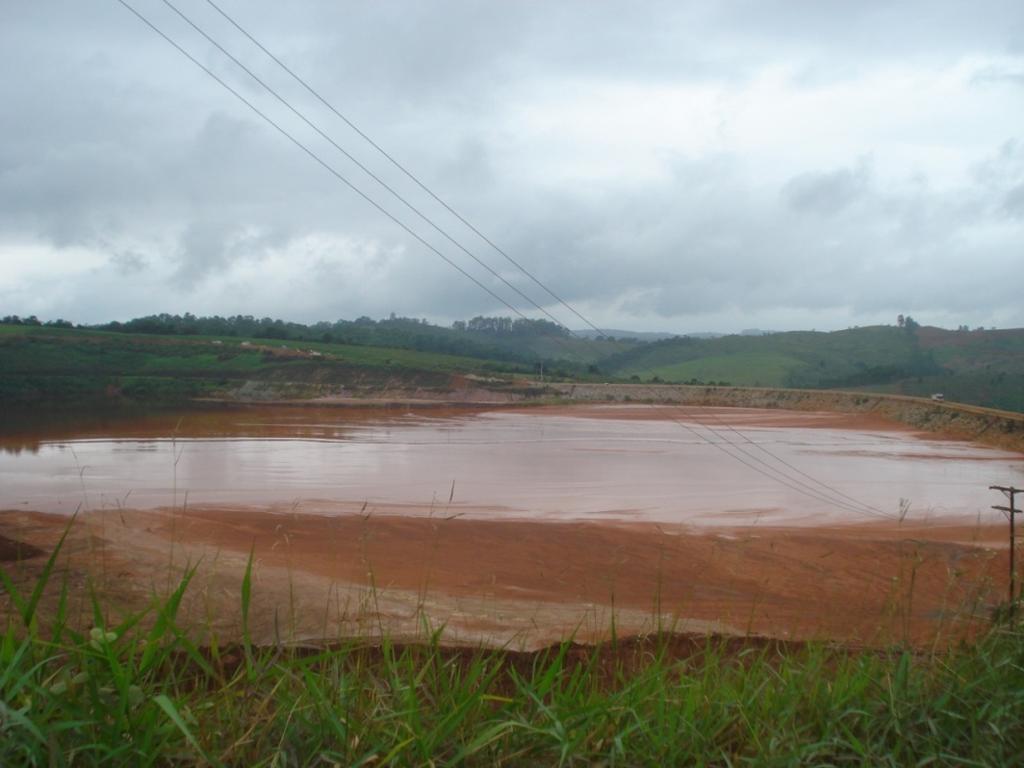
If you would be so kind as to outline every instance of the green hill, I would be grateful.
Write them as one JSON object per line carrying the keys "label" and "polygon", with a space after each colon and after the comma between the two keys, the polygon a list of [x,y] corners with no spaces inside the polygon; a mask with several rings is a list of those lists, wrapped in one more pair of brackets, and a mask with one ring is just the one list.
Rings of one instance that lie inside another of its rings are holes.
{"label": "green hill", "polygon": [[638,346],[600,361],[600,369],[618,378],[656,379],[671,382],[724,382],[737,386],[861,389],[919,395],[941,392],[951,400],[1024,412],[1024,329],[992,331],[949,331],[937,328],[876,326],[832,332],[792,332],[755,336],[734,335],[710,339],[679,338]]}
{"label": "green hill", "polygon": [[211,336],[221,338],[245,338],[283,341],[336,343],[364,347],[384,347],[536,365],[543,361],[548,368],[560,365],[568,369],[583,368],[607,356],[633,348],[641,342],[631,339],[590,339],[576,335],[549,321],[502,317],[476,317],[468,321],[459,321],[448,327],[437,326],[420,319],[394,316],[380,320],[364,317],[349,321],[319,322],[309,325],[269,318],[256,318],[251,316],[199,317],[187,313],[183,315],[161,314],[95,326],[95,330],[127,333],[172,336]]}
{"label": "green hill", "polygon": [[658,376],[675,381],[691,378],[705,380],[727,378],[731,384],[747,386],[772,386],[813,387],[862,384],[897,375],[912,375],[920,371],[937,372],[937,365],[921,348],[913,333],[893,327],[879,326],[826,333],[801,331],[755,336],[733,335],[710,339],[678,338],[647,345],[603,360],[603,368],[619,375]]}
{"label": "green hill", "polygon": [[654,342],[594,340],[572,336],[550,323],[481,317],[448,329],[409,319],[343,321],[306,325],[246,317],[208,318],[163,315],[95,328],[32,324],[0,325],[0,395],[6,402],[76,400],[90,393],[117,391],[141,400],[192,397],[232,386],[242,380],[304,382],[325,386],[356,383],[368,390],[392,386],[445,388],[456,374],[535,376],[543,365],[545,376],[564,379],[634,380],[772,387],[852,389],[926,396],[939,391],[954,401],[1024,412],[1024,329],[956,331],[927,327],[874,326],[831,332],[794,332],[702,338],[680,337]]}
{"label": "green hill", "polygon": [[343,386],[355,390],[379,390],[391,387],[449,389],[456,374],[517,375],[532,372],[532,365],[395,348],[327,343],[203,336],[167,336],[26,325],[0,325],[0,399],[6,408],[33,404],[79,406],[88,401],[126,400],[156,404],[177,402],[236,388],[248,381],[303,384],[313,387]]}

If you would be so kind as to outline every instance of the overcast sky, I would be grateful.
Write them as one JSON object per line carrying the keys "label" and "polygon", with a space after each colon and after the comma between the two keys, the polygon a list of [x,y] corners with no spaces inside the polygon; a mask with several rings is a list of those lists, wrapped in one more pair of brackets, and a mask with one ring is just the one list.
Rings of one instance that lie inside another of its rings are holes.
{"label": "overcast sky", "polygon": [[[1024,2],[1002,2],[643,2],[218,1],[221,7],[480,230],[598,326],[642,330],[831,329],[893,321],[900,311],[932,325],[1024,327]],[[306,321],[397,314],[439,321],[510,312],[333,177],[113,0],[0,0],[0,313],[95,322],[153,313],[248,314]],[[573,329],[583,325],[430,199],[231,27],[205,0],[173,0],[179,8],[268,82],[337,142],[398,189],[466,247]],[[467,271],[532,317],[539,314],[397,202],[157,0],[127,0],[247,98]]]}

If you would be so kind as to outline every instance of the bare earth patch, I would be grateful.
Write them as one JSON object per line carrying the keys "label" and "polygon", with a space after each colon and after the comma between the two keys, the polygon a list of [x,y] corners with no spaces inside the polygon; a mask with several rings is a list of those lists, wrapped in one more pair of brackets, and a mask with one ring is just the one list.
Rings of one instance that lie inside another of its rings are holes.
{"label": "bare earth patch", "polygon": [[[678,631],[768,635],[781,638],[830,640],[857,645],[950,643],[968,637],[985,625],[992,605],[1004,596],[1007,561],[1004,530],[1000,526],[871,524],[816,528],[716,529],[714,533],[630,523],[499,521],[402,516],[326,516],[289,514],[286,509],[225,506],[166,510],[107,510],[84,514],[74,522],[61,565],[75,586],[93,583],[125,609],[138,609],[173,586],[187,565],[197,566],[184,619],[199,635],[212,630],[223,640],[239,636],[239,591],[250,550],[255,564],[252,628],[258,641],[315,641],[357,636],[421,637],[425,629],[444,627],[447,643],[535,648],[571,635],[586,643],[608,637],[613,624],[620,635],[645,633],[661,627]],[[47,552],[68,522],[64,517],[12,511],[0,513],[0,531]],[[46,559],[41,554],[8,569],[17,578],[30,580]],[[80,596],[83,621],[88,621],[90,608]]]}

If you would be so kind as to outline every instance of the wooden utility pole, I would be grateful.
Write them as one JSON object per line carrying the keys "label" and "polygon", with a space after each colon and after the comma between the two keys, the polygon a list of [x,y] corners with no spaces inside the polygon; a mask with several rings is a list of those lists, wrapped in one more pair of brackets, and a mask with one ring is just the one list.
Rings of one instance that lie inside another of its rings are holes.
{"label": "wooden utility pole", "polygon": [[1021,511],[1016,509],[1015,502],[1015,496],[1019,493],[1024,493],[1024,490],[1013,487],[995,486],[989,486],[989,490],[998,490],[1008,497],[1010,507],[993,505],[992,508],[1003,512],[1009,521],[1009,606],[1010,616],[1014,614],[1016,593],[1015,584],[1015,515]]}

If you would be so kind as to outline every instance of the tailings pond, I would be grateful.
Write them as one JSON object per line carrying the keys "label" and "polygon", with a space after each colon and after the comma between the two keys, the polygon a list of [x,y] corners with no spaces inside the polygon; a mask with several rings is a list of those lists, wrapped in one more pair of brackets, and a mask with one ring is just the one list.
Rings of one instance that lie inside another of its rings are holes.
{"label": "tailings pond", "polygon": [[994,523],[992,484],[1024,484],[1024,455],[924,435],[895,424],[848,415],[768,410],[641,406],[582,406],[484,410],[386,410],[303,407],[239,407],[16,429],[0,437],[0,509],[66,513],[120,507],[143,509],[218,504],[249,505],[316,514],[372,513],[505,520],[589,520],[732,527],[756,524],[858,523],[903,518],[918,521],[959,517]]}

